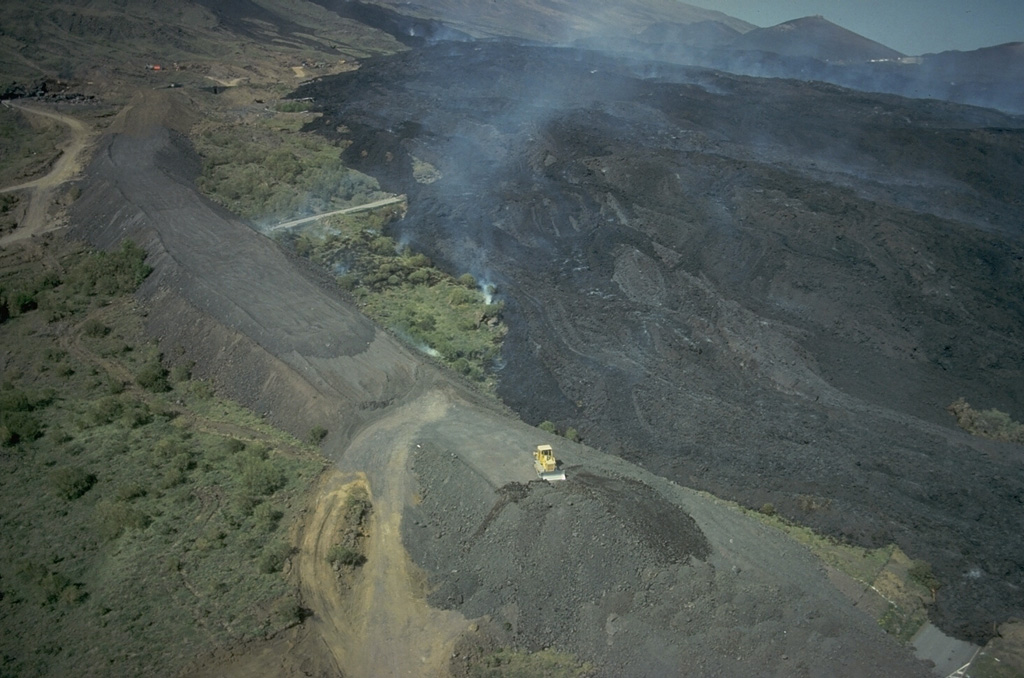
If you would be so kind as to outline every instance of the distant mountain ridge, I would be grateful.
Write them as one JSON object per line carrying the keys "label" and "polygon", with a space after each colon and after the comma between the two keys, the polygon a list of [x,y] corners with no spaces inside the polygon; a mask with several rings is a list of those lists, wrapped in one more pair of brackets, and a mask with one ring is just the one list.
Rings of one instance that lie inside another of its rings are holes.
{"label": "distant mountain ridge", "polygon": [[718,21],[707,20],[688,24],[664,23],[652,24],[639,35],[640,40],[651,43],[685,45],[705,49],[722,48],[732,45],[744,33]]}
{"label": "distant mountain ridge", "polygon": [[[417,4],[396,0],[376,0],[372,3],[406,16],[442,21],[454,28],[479,37],[490,36],[513,37],[546,42],[567,42],[590,37],[626,37],[634,35],[656,23],[691,24],[713,20],[740,33],[756,29],[754,25],[718,11],[706,9],[673,0],[592,0],[584,4],[573,0],[518,0],[514,2],[480,2],[476,0],[432,0],[428,3]],[[334,12],[346,4],[348,0],[314,0]]]}
{"label": "distant mountain ridge", "polygon": [[739,36],[732,44],[733,49],[763,51],[791,57],[807,57],[830,63],[850,63],[903,57],[901,53],[831,22],[819,15],[792,20],[771,27],[754,29]]}

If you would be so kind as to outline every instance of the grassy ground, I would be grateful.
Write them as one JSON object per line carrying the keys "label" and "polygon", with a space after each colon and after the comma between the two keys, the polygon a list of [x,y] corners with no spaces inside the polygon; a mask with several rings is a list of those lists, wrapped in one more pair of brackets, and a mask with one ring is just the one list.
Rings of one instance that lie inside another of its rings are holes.
{"label": "grassy ground", "polygon": [[343,166],[340,156],[343,149],[316,135],[299,133],[299,129],[316,115],[303,110],[302,102],[281,102],[278,106],[258,108],[238,118],[238,114],[207,118],[192,133],[197,149],[204,159],[204,167],[198,185],[203,192],[235,213],[254,222],[272,222],[371,201],[385,197],[375,179]]}
{"label": "grassy ground", "polygon": [[971,665],[969,675],[973,678],[1018,678],[1024,675],[1024,621],[1014,621],[1002,624],[999,628],[999,635],[988,643]]}
{"label": "grassy ground", "polygon": [[519,652],[508,649],[502,649],[486,656],[469,668],[468,675],[477,678],[585,678],[593,673],[593,668],[588,664],[580,662],[571,656],[548,649],[532,653]]}
{"label": "grassy ground", "polygon": [[300,621],[301,612],[295,590],[281,572],[292,550],[286,527],[296,521],[311,483],[325,464],[314,449],[268,427],[252,414],[215,396],[207,383],[191,380],[185,367],[166,370],[155,347],[144,339],[138,305],[130,293],[146,273],[140,250],[130,246],[110,256],[52,242],[44,248],[6,252],[0,265],[0,308],[7,308],[0,332],[4,352],[0,374],[0,556],[0,672],[4,675],[165,675],[210,648],[262,636]]}

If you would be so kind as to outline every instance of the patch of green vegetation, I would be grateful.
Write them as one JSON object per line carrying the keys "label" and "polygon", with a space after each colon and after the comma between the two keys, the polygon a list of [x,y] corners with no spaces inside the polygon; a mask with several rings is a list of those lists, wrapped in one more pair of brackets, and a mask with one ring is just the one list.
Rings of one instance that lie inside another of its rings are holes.
{"label": "patch of green vegetation", "polygon": [[972,678],[1018,678],[1024,674],[1024,622],[1014,621],[1002,624],[999,628],[999,634],[991,640],[986,645],[971,663],[968,673]]}
{"label": "patch of green vegetation", "polygon": [[332,545],[327,554],[327,561],[340,567],[356,568],[364,564],[367,559],[365,555],[363,546],[366,536],[365,524],[372,510],[372,505],[363,486],[355,485],[345,502],[345,532],[339,536],[339,543]]}
{"label": "patch of green vegetation", "polygon": [[573,427],[567,427],[563,433],[559,431],[556,424],[549,420],[543,420],[537,427],[541,430],[556,435],[560,435],[568,440],[572,442],[581,442],[581,437],[578,431]]}
{"label": "patch of green vegetation", "polygon": [[[263,221],[283,220],[303,214],[323,212],[355,203],[369,202],[383,197],[376,180],[343,165],[341,159],[342,148],[319,136],[300,132],[303,126],[315,118],[314,114],[302,112],[278,112],[249,120],[244,125],[235,120],[207,123],[192,134],[197,149],[204,161],[203,171],[197,183],[200,190],[235,213],[247,219]],[[303,111],[309,102],[286,102],[278,106],[288,111],[293,104]]]}
{"label": "patch of green vegetation", "polygon": [[327,559],[332,564],[337,563],[344,566],[348,566],[352,567],[359,566],[365,563],[366,557],[354,549],[340,545],[332,545],[328,552]]}
{"label": "patch of green vegetation", "polygon": [[581,663],[571,655],[547,649],[532,653],[521,652],[509,649],[502,649],[484,657],[477,663],[469,666],[469,675],[475,678],[585,678],[593,674],[595,668],[588,663]]}
{"label": "patch of green vegetation", "polygon": [[[186,369],[172,380],[156,346],[147,342],[131,291],[145,275],[144,252],[130,243],[109,255],[53,243],[46,250],[52,270],[40,259],[0,269],[3,289],[32,291],[37,307],[13,314],[0,325],[0,342],[9,354],[0,374],[0,412],[6,432],[0,458],[0,642],[5,675],[174,674],[193,657],[215,647],[262,637],[301,618],[296,591],[280,572],[293,551],[287,533],[324,463],[314,449],[271,427],[250,412],[214,396],[207,383],[191,380]],[[154,383],[140,376],[149,371],[157,375]]]}
{"label": "patch of green vegetation", "polygon": [[[56,321],[109,303],[113,297],[131,292],[139,286],[152,269],[145,263],[145,251],[127,239],[118,250],[111,252],[74,253],[69,260],[61,262],[59,269],[39,270],[20,269],[0,279],[0,321],[41,308],[45,309],[49,320]],[[104,333],[97,330],[95,322],[89,322],[88,332],[91,336]]]}
{"label": "patch of green vegetation", "polygon": [[279,102],[275,106],[275,110],[280,113],[294,113],[310,111],[313,107],[312,101],[299,101],[291,100]]}
{"label": "patch of green vegetation", "polygon": [[328,434],[328,430],[320,426],[316,426],[310,430],[307,436],[307,443],[314,445],[319,445]]}
{"label": "patch of green vegetation", "polygon": [[1024,425],[1013,420],[1009,414],[996,409],[982,410],[975,410],[965,399],[960,398],[946,409],[954,415],[960,427],[973,435],[994,440],[1019,444],[1024,444]]}
{"label": "patch of green vegetation", "polygon": [[425,255],[402,249],[382,230],[394,211],[385,209],[378,212],[331,216],[298,233],[288,232],[278,236],[282,242],[326,269],[335,272],[339,285],[352,294],[366,314],[420,350],[438,359],[448,367],[489,389],[495,384],[490,368],[500,351],[501,342],[507,330],[501,321],[502,303],[487,303],[494,290],[482,291],[473,275],[465,274],[455,278],[435,267]]}

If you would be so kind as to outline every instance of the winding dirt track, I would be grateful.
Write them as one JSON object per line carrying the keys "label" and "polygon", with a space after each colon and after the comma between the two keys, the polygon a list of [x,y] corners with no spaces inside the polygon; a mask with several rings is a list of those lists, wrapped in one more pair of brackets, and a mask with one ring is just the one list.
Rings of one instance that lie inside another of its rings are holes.
{"label": "winding dirt track", "polygon": [[426,426],[443,418],[450,407],[439,391],[432,391],[402,406],[361,433],[347,449],[340,468],[355,473],[362,469],[370,477],[374,510],[365,563],[352,605],[356,623],[346,641],[349,646],[347,665],[354,675],[423,676],[444,676],[454,641],[466,628],[467,622],[460,613],[432,608],[425,601],[425,577],[412,562],[402,543],[401,522],[406,503],[412,499],[414,489],[409,467],[409,457],[418,434]]}
{"label": "winding dirt track", "polygon": [[22,223],[15,231],[0,238],[0,246],[5,246],[57,228],[49,225],[47,212],[57,188],[77,176],[83,167],[85,154],[94,138],[94,129],[77,119],[57,112],[10,102],[4,102],[5,106],[19,110],[26,114],[43,117],[56,121],[67,126],[71,134],[62,149],[62,154],[49,173],[42,177],[17,185],[0,188],[0,193],[4,193],[25,190],[31,191],[30,202]]}

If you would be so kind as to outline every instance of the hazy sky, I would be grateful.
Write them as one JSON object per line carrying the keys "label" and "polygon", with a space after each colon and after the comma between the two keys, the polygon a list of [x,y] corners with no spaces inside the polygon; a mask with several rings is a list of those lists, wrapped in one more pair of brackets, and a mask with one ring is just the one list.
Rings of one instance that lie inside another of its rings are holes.
{"label": "hazy sky", "polygon": [[906,54],[916,55],[953,49],[968,50],[1010,42],[1024,41],[1024,2],[1020,0],[683,0],[689,4],[717,10],[761,27],[772,26],[792,19],[813,15],[822,15],[830,21]]}

